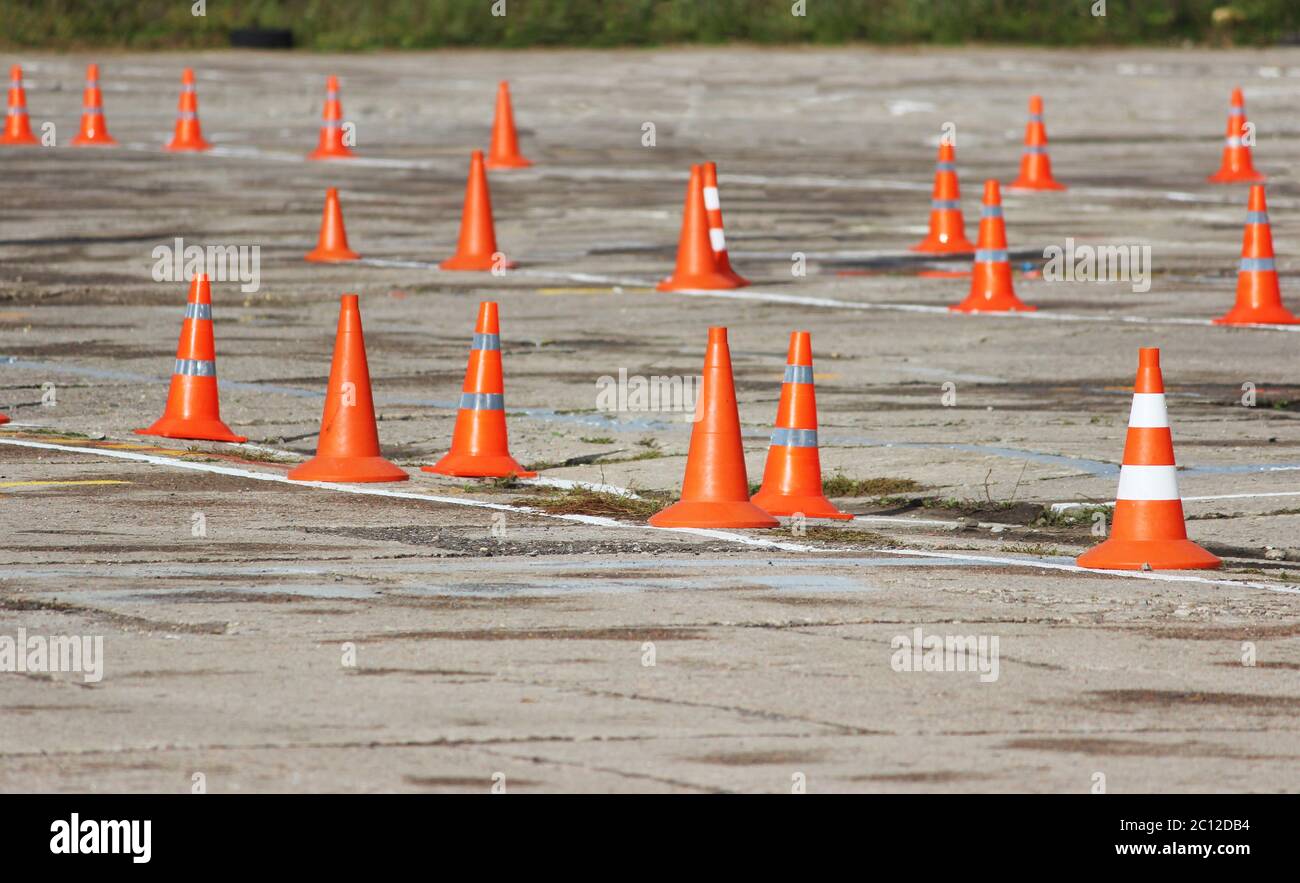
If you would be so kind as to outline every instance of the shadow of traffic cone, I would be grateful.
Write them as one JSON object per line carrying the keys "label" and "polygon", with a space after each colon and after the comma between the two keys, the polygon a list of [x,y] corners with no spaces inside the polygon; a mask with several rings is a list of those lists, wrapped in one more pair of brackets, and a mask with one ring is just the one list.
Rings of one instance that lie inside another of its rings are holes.
{"label": "shadow of traffic cone", "polygon": [[772,515],[789,516],[800,514],[808,518],[852,520],[854,516],[838,510],[824,497],[817,434],[817,420],[810,332],[797,330],[791,334],[787,362],[776,419],[766,462],[762,486],[750,501]]}
{"label": "shadow of traffic cone", "polygon": [[509,453],[503,387],[503,370],[500,346],[498,306],[495,302],[481,302],[462,392],[450,452],[434,465],[421,467],[422,471],[462,477],[536,477],[537,473],[525,470]]}
{"label": "shadow of traffic cone", "polygon": [[505,169],[530,167],[533,163],[520,154],[514,121],[508,83],[502,80],[499,84],[489,151],[486,163],[488,169]]}
{"label": "shadow of traffic cone", "polygon": [[102,95],[99,83],[99,70],[97,64],[90,64],[87,69],[85,88],[83,98],[83,111],[78,134],[69,142],[73,146],[113,146],[118,143],[108,133],[103,110]]}
{"label": "shadow of traffic cone", "polygon": [[661,281],[655,288],[660,291],[731,289],[740,286],[733,274],[729,275],[720,270],[714,254],[703,190],[703,173],[701,165],[693,165],[688,183],[675,270],[672,276]]}
{"label": "shadow of traffic cone", "polygon": [[135,430],[137,434],[174,438],[234,442],[245,442],[247,438],[234,433],[220,420],[209,276],[201,273],[192,280],[186,306],[168,398],[163,416],[148,428]]}
{"label": "shadow of traffic cone", "polygon": [[457,250],[455,254],[439,264],[440,269],[466,271],[491,271],[494,267],[511,268],[517,265],[505,260],[504,254],[498,251],[488,184],[482,151],[476,150],[472,152]]}
{"label": "shadow of traffic cone", "polygon": [[1175,459],[1157,347],[1139,349],[1139,364],[1114,513],[1109,538],[1076,558],[1077,565],[1088,568],[1128,570],[1207,569],[1220,567],[1221,560],[1187,538],[1182,503],[1177,487]]}
{"label": "shadow of traffic cone", "polygon": [[701,397],[697,400],[680,501],[649,518],[651,526],[667,528],[687,527],[704,528],[773,528],[780,523],[768,513],[750,501],[746,468],[726,328],[714,327],[708,330]]}
{"label": "shadow of traffic cone", "polygon": [[1067,188],[1052,177],[1051,163],[1047,147],[1048,141],[1043,120],[1043,99],[1036,95],[1030,97],[1029,108],[1029,121],[1026,129],[1023,153],[1018,177],[1009,187],[1014,189],[1063,191]]}
{"label": "shadow of traffic cone", "polygon": [[1212,321],[1216,324],[1232,325],[1241,324],[1300,324],[1300,319],[1282,305],[1263,184],[1250,186],[1241,262],[1238,276],[1235,306],[1226,314]]}
{"label": "shadow of traffic cone", "polygon": [[998,181],[990,179],[985,184],[977,248],[974,258],[971,287],[968,296],[962,303],[948,307],[954,311],[971,313],[982,312],[1033,311],[1036,307],[1022,303],[1013,290],[1010,264],[1008,258],[1006,235]]}
{"label": "shadow of traffic cone", "polygon": [[307,156],[308,160],[344,159],[353,157],[354,153],[343,141],[343,121],[339,97],[339,84],[336,76],[328,76],[327,81],[327,94],[323,112],[322,124],[317,148]]}
{"label": "shadow of traffic cone", "polygon": [[357,260],[361,256],[349,248],[337,189],[332,187],[327,189],[317,247],[305,255],[306,260],[316,262],[340,262]]}
{"label": "shadow of traffic cone", "polygon": [[1244,108],[1244,97],[1240,88],[1234,88],[1231,98],[1224,148],[1219,170],[1206,179],[1211,183],[1256,183],[1265,181],[1266,177],[1254,168],[1251,148],[1244,140],[1247,136],[1248,124]]}
{"label": "shadow of traffic cone", "polygon": [[195,88],[195,77],[191,68],[185,68],[182,75],[182,84],[173,138],[164,148],[169,151],[206,151],[212,147],[202,136],[198,115],[198,106]]}
{"label": "shadow of traffic cone", "polygon": [[0,138],[0,145],[22,146],[39,145],[39,141],[31,131],[26,102],[25,91],[21,66],[15,65],[11,67],[7,114],[4,131]]}
{"label": "shadow of traffic cone", "polygon": [[702,178],[703,196],[708,224],[710,241],[716,267],[720,273],[731,278],[739,286],[747,286],[751,282],[735,272],[730,263],[726,244],[717,178],[716,163],[708,162],[701,166]]}
{"label": "shadow of traffic cone", "polygon": [[290,471],[287,477],[292,480],[355,483],[401,481],[410,478],[406,472],[381,456],[357,294],[342,295],[333,359],[315,457]]}
{"label": "shadow of traffic cone", "polygon": [[975,245],[966,238],[964,231],[964,218],[961,210],[959,184],[955,164],[955,150],[953,144],[942,140],[939,146],[932,196],[928,236],[910,250],[933,254],[968,253],[975,250]]}

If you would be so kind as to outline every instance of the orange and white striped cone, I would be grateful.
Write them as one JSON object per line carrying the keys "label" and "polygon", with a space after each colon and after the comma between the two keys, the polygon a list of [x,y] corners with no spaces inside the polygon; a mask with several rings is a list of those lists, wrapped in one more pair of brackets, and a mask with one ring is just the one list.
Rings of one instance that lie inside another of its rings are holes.
{"label": "orange and white striped cone", "polygon": [[1123,570],[1208,569],[1220,567],[1221,560],[1187,538],[1184,515],[1176,477],[1176,465],[1157,347],[1139,349],[1139,363],[1115,506],[1109,539],[1078,556],[1075,563],[1086,568]]}
{"label": "orange and white striped cone", "polygon": [[735,272],[730,263],[728,255],[721,209],[716,166],[712,161],[702,165],[702,175],[703,195],[708,223],[710,242],[718,272],[733,279],[739,287],[749,285],[749,281]]}
{"label": "orange and white striped cone", "polygon": [[39,141],[32,132],[28,114],[21,66],[15,65],[11,69],[7,113],[4,132],[0,136],[0,145],[21,146],[39,145]]}
{"label": "orange and white striped cone", "polygon": [[1068,189],[1053,178],[1050,157],[1048,153],[1048,141],[1043,118],[1043,99],[1036,95],[1030,97],[1029,108],[1029,121],[1027,125],[1023,152],[1018,179],[1008,186],[1014,189],[1063,191]]}
{"label": "orange and white striped cone", "polygon": [[73,146],[113,146],[118,143],[108,134],[103,109],[102,94],[99,83],[99,70],[97,64],[90,64],[87,69],[85,89],[83,97],[83,111],[78,134],[69,142]]}
{"label": "orange and white striped cone", "polygon": [[791,334],[785,371],[777,414],[760,489],[750,501],[772,515],[845,520],[852,520],[854,515],[837,510],[824,496],[817,433],[817,417],[810,331],[796,331]]}
{"label": "orange and white striped cone", "polygon": [[933,254],[967,253],[975,251],[975,245],[966,238],[964,231],[964,218],[961,210],[960,193],[955,163],[955,149],[951,143],[943,140],[939,145],[932,196],[928,236],[910,250]]}
{"label": "orange and white striped cone", "polygon": [[327,94],[323,112],[322,124],[317,148],[307,156],[308,160],[344,159],[353,158],[354,152],[343,142],[343,120],[339,95],[339,84],[337,76],[328,76],[327,81]]}
{"label": "orange and white striped cone", "polygon": [[207,274],[199,274],[191,282],[168,398],[163,416],[148,428],[135,430],[137,434],[174,438],[234,442],[245,442],[248,438],[233,433],[220,418],[209,278]]}
{"label": "orange and white striped cone", "polygon": [[173,138],[163,149],[174,152],[191,151],[207,151],[213,146],[203,138],[198,115],[198,106],[195,88],[195,76],[192,69],[185,68],[182,75],[182,84]]}
{"label": "orange and white striped cone", "polygon": [[1211,183],[1257,183],[1265,181],[1266,177],[1254,168],[1251,148],[1245,141],[1248,123],[1244,107],[1244,97],[1240,88],[1234,88],[1231,98],[1224,149],[1220,169],[1206,180]]}
{"label": "orange and white striped cone", "polygon": [[950,306],[950,310],[969,313],[983,312],[1032,311],[1037,307],[1024,304],[1016,295],[1013,288],[999,183],[991,178],[985,184],[977,248],[974,258],[971,287],[967,297],[961,304]]}
{"label": "orange and white striped cone", "polygon": [[1235,306],[1226,314],[1214,320],[1215,324],[1235,325],[1254,324],[1300,324],[1300,318],[1291,313],[1282,303],[1263,184],[1250,187],[1241,261],[1238,277]]}
{"label": "orange and white striped cone", "polygon": [[421,467],[422,471],[462,477],[536,477],[537,473],[525,470],[509,453],[504,398],[498,307],[495,302],[481,302],[461,396],[450,452],[434,465]]}
{"label": "orange and white striped cone", "polygon": [[735,275],[722,272],[716,260],[704,194],[704,179],[703,166],[692,165],[687,189],[675,268],[672,276],[662,280],[656,286],[657,291],[706,290],[735,288],[743,284]]}

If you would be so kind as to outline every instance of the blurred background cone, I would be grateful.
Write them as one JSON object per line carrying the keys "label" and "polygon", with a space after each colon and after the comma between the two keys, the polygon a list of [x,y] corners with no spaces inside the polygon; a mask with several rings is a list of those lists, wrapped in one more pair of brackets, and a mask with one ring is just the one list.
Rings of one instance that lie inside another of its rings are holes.
{"label": "blurred background cone", "polygon": [[1300,319],[1286,309],[1282,302],[1272,242],[1271,231],[1263,185],[1256,184],[1250,187],[1241,261],[1238,276],[1235,305],[1227,314],[1214,320],[1215,324],[1297,324]]}
{"label": "blurred background cone", "polygon": [[817,421],[810,331],[796,331],[791,334],[786,367],[775,424],[767,457],[762,485],[751,501],[770,514],[784,516],[802,515],[808,518],[852,520],[854,516],[838,510],[824,497],[817,434]]}
{"label": "blurred background cone", "polygon": [[355,153],[343,143],[343,121],[339,96],[339,84],[337,76],[328,76],[327,81],[327,92],[318,144],[317,148],[307,156],[309,160],[341,159],[352,158]]}
{"label": "blurred background cone", "polygon": [[14,64],[11,69],[6,121],[4,131],[0,136],[0,145],[23,146],[39,145],[39,141],[31,131],[26,101],[22,67]]}
{"label": "blurred background cone", "polygon": [[1207,569],[1220,567],[1221,560],[1187,538],[1183,509],[1177,486],[1175,457],[1168,420],[1158,348],[1139,349],[1139,364],[1114,513],[1108,539],[1078,557],[1077,564],[1086,568],[1123,570]]}
{"label": "blurred background cone", "polygon": [[1029,119],[1026,130],[1025,141],[1018,179],[1008,186],[1014,189],[1063,191],[1067,188],[1053,178],[1050,158],[1048,152],[1048,141],[1043,120],[1043,99],[1036,95],[1030,98],[1029,107]]}
{"label": "blurred background cone", "polygon": [[202,136],[198,115],[198,106],[195,88],[195,76],[192,69],[185,68],[182,75],[182,85],[173,137],[164,149],[175,152],[188,151],[206,151],[212,147]]}
{"label": "blurred background cone", "polygon": [[108,134],[103,110],[102,95],[99,83],[99,70],[97,64],[90,64],[87,69],[85,88],[83,99],[83,111],[78,134],[70,142],[72,146],[113,146],[118,143]]}
{"label": "blurred background cone", "polygon": [[1266,177],[1254,168],[1251,147],[1245,143],[1248,130],[1248,123],[1244,107],[1244,98],[1241,88],[1234,88],[1231,96],[1225,143],[1219,170],[1206,179],[1211,183],[1262,183]]}
{"label": "blurred background cone", "polygon": [[316,262],[332,262],[355,261],[361,256],[349,248],[337,189],[332,187],[327,189],[317,247],[305,255],[306,260]]}
{"label": "blurred background cone", "polygon": [[410,478],[406,472],[381,456],[369,373],[357,294],[342,295],[333,359],[320,430],[316,456],[289,472],[287,477],[293,480],[357,483],[400,481]]}
{"label": "blurred background cone", "polygon": [[423,471],[463,477],[536,477],[537,473],[525,470],[509,453],[504,398],[498,307],[495,302],[481,302],[462,392],[450,452],[434,465],[421,467]]}
{"label": "blurred background cone", "polygon": [[168,398],[163,416],[148,428],[135,430],[137,434],[174,438],[234,442],[245,442],[247,438],[234,433],[220,420],[209,276],[201,273],[192,280],[187,301]]}
{"label": "blurred background cone", "polygon": [[1021,302],[1014,292],[1008,255],[1005,226],[998,182],[991,179],[986,181],[979,228],[977,249],[974,258],[971,287],[967,297],[961,304],[950,306],[950,310],[969,313],[982,312],[1031,311],[1037,308]]}
{"label": "blurred background cone", "polygon": [[955,164],[955,150],[952,144],[942,140],[939,146],[932,196],[928,235],[911,250],[933,254],[968,253],[975,250],[975,245],[966,238],[964,231],[964,220],[961,208],[959,187]]}
{"label": "blurred background cone", "polygon": [[533,163],[520,154],[519,150],[508,83],[502,80],[499,84],[489,154],[486,162],[487,168],[494,170],[529,167]]}
{"label": "blurred background cone", "polygon": [[773,528],[780,522],[749,500],[749,491],[726,327],[709,328],[703,375],[703,386],[693,425],[680,501],[652,516],[648,521],[652,526],[668,528],[684,527],[707,528]]}

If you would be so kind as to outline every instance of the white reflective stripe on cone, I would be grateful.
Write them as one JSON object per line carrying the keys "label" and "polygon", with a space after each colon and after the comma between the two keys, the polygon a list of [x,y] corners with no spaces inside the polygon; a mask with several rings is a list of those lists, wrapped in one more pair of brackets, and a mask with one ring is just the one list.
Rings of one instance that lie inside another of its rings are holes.
{"label": "white reflective stripe on cone", "polygon": [[718,252],[726,250],[725,236],[722,228],[710,228],[709,233],[712,251]]}
{"label": "white reflective stripe on cone", "polygon": [[707,186],[703,188],[703,196],[706,209],[711,211],[720,209],[719,190],[715,187],[709,187]]}
{"label": "white reflective stripe on cone", "polygon": [[1122,465],[1117,496],[1118,500],[1140,501],[1145,500],[1176,500],[1181,499],[1177,487],[1176,466]]}
{"label": "white reflective stripe on cone", "polygon": [[1128,426],[1132,428],[1165,428],[1169,427],[1165,395],[1161,393],[1135,393],[1133,399],[1132,407]]}

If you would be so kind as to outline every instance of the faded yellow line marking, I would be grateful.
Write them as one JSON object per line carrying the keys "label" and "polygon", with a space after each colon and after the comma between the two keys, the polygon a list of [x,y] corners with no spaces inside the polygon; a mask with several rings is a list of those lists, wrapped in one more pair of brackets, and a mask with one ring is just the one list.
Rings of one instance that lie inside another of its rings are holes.
{"label": "faded yellow line marking", "polygon": [[131,482],[123,480],[30,480],[28,481],[18,481],[0,482],[0,488],[9,488],[39,486],[95,485],[111,485],[130,484]]}

